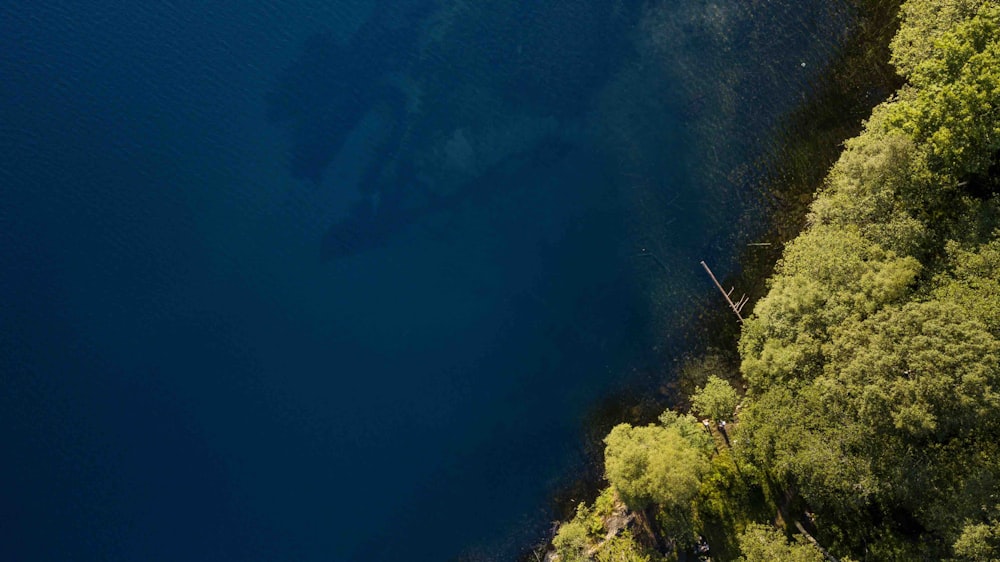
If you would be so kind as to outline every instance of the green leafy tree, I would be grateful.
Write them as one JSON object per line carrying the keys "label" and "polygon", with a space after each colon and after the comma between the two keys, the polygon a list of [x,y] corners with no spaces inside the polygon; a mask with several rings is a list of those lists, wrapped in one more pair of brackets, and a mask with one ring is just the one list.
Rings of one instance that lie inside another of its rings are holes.
{"label": "green leafy tree", "polygon": [[963,178],[987,173],[1000,147],[1000,6],[987,1],[978,10],[975,16],[951,26],[935,40],[927,56],[908,73],[914,89],[913,94],[903,97],[893,108],[891,124],[911,135],[918,142],[927,144],[933,157],[932,164],[946,178]]}
{"label": "green leafy tree", "polygon": [[691,414],[682,414],[668,409],[661,414],[658,419],[661,426],[671,430],[675,430],[696,449],[707,453],[714,448],[714,442],[712,438],[708,433],[704,431],[702,424]]}
{"label": "green leafy tree", "polygon": [[821,551],[813,545],[800,537],[796,537],[790,542],[786,539],[783,533],[772,527],[759,524],[750,524],[738,539],[742,555],[740,559],[743,562],[824,562],[825,558]]}
{"label": "green leafy tree", "polygon": [[824,344],[829,340],[829,329],[855,318],[871,315],[890,303],[901,301],[909,295],[922,266],[914,257],[902,257],[863,237],[855,227],[841,228],[830,225],[815,225],[789,244],[781,261],[767,296],[759,301],[752,317],[744,323],[740,344],[743,376],[753,390],[761,391],[772,385],[811,380],[821,373],[825,362]]}
{"label": "green leafy tree", "polygon": [[860,515],[869,505],[890,505],[908,512],[926,528],[953,537],[964,519],[976,516],[979,496],[988,496],[1000,480],[1000,460],[994,438],[1000,427],[1000,345],[981,322],[965,313],[959,305],[945,301],[930,301],[890,307],[866,319],[847,322],[831,330],[823,372],[807,384],[775,386],[756,396],[743,414],[737,437],[746,444],[742,452],[754,462],[766,462],[778,477],[795,483],[811,506],[836,513],[842,519]]}
{"label": "green leafy tree", "polygon": [[890,106],[884,105],[876,109],[863,134],[846,142],[844,151],[826,179],[824,187],[812,205],[807,219],[810,225],[830,225],[842,228],[857,228],[861,237],[899,255],[917,255],[929,242],[928,222],[939,223],[945,211],[953,210],[952,200],[955,192],[954,185],[935,182],[927,166],[927,153],[908,136],[899,132],[885,133],[885,122]]}
{"label": "green leafy tree", "polygon": [[698,388],[692,399],[692,405],[695,411],[702,415],[714,420],[731,420],[739,400],[737,392],[729,382],[712,374],[703,388]]}
{"label": "green leafy tree", "polygon": [[949,258],[948,268],[935,279],[935,298],[954,302],[960,305],[965,313],[975,317],[982,321],[994,336],[1000,337],[1000,300],[996,299],[1000,292],[1000,231],[996,231],[988,243],[968,249],[956,242],[949,243],[947,247]]}
{"label": "green leafy tree", "polygon": [[950,30],[957,24],[973,16],[985,0],[909,0],[901,6],[901,27],[891,43],[892,61],[902,75],[909,76],[921,62],[934,56],[934,44],[942,35]]}
{"label": "green leafy tree", "polygon": [[592,538],[592,531],[590,523],[591,513],[585,503],[578,504],[576,515],[571,521],[564,523],[560,526],[552,543],[562,562],[588,562],[592,559],[587,555],[595,542]]}
{"label": "green leafy tree", "polygon": [[625,531],[620,534],[605,542],[597,552],[596,556],[597,562],[651,562],[652,557],[645,548],[640,545],[629,531]]}
{"label": "green leafy tree", "polygon": [[635,427],[625,424],[617,425],[605,439],[605,463],[606,477],[628,507],[632,509],[642,509],[652,504],[673,508],[689,509],[691,502],[697,495],[701,478],[709,466],[709,457],[703,441],[695,437],[699,433],[704,433],[693,418],[686,417],[670,426],[654,425]]}
{"label": "green leafy tree", "polygon": [[953,547],[956,559],[963,562],[995,562],[1000,561],[1000,523],[994,521],[989,524],[982,523],[978,524],[970,524],[966,526]]}
{"label": "green leafy tree", "polygon": [[838,327],[830,347],[830,363],[824,380],[826,395],[841,401],[859,414],[867,424],[884,432],[914,439],[932,439],[943,443],[962,434],[977,433],[998,429],[1000,410],[1000,344],[979,320],[969,317],[961,307],[952,302],[937,300],[890,308],[864,322]]}

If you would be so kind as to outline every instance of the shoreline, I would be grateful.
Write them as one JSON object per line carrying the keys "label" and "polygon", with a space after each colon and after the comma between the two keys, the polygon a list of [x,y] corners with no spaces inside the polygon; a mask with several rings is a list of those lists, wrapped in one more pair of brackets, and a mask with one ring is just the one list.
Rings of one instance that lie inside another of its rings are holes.
{"label": "shoreline", "polygon": [[[858,14],[847,38],[819,75],[806,99],[783,116],[775,130],[772,148],[752,167],[759,171],[750,185],[763,212],[754,206],[742,212],[737,228],[747,228],[750,215],[766,217],[766,225],[755,227],[760,233],[757,240],[770,246],[748,246],[735,253],[737,271],[720,279],[723,285],[746,293],[751,300],[744,314],[748,316],[756,303],[766,292],[766,280],[771,276],[785,244],[802,231],[808,206],[841,151],[844,141],[858,134],[872,110],[903,83],[889,62],[889,42],[899,25],[896,15],[901,0],[847,0]],[[659,380],[671,390],[665,406],[687,408],[692,391],[700,382],[684,374],[702,360],[719,360],[735,373],[740,369],[737,347],[741,327],[719,294],[713,290],[680,324],[681,344],[684,354],[665,366]],[[603,476],[603,437],[614,423],[644,424],[655,420],[665,401],[649,394],[649,387],[621,389],[603,399],[588,426],[587,449],[599,452],[593,459],[587,458],[593,471],[558,489],[549,503],[562,522],[571,518],[579,501],[593,502],[606,483]],[[543,542],[524,549],[518,561],[533,562],[547,549],[554,535],[555,527],[547,531]]]}
{"label": "shoreline", "polygon": [[[824,174],[810,194],[774,199],[771,209],[794,210],[801,204],[804,220],[781,222],[781,213],[772,215],[771,231],[783,248],[771,271],[752,313],[740,320],[736,354],[722,347],[681,372],[691,392],[689,407],[669,409],[648,425],[619,424],[604,438],[606,487],[591,505],[580,503],[573,518],[560,526],[544,559],[567,562],[626,560],[738,559],[758,562],[775,560],[924,559],[986,560],[1000,557],[1000,503],[995,502],[1000,480],[1000,451],[995,438],[1000,418],[1000,309],[995,298],[1000,286],[1000,6],[988,0],[904,0],[899,7],[898,25],[860,25],[877,38],[892,34],[884,61],[899,73],[901,85],[872,109],[858,133],[844,141],[832,167],[815,172],[823,144],[779,145],[780,164],[769,175],[780,186],[808,185],[812,173]],[[877,82],[854,82],[867,100],[878,93]],[[880,41],[858,44],[862,58],[876,56]],[[889,16],[886,2],[861,3]],[[618,512],[629,514],[634,524],[618,526]],[[725,442],[719,445],[711,424],[716,422]]]}

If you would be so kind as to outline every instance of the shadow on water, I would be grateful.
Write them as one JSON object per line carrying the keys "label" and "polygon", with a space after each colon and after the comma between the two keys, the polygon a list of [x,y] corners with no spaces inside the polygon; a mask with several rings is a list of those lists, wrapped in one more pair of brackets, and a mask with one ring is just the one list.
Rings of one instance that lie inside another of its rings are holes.
{"label": "shadow on water", "polygon": [[356,198],[344,217],[332,223],[322,241],[323,259],[337,259],[382,246],[422,217],[444,211],[466,201],[483,199],[476,191],[503,183],[496,180],[514,168],[542,167],[558,158],[569,144],[579,144],[575,127],[587,110],[593,93],[601,87],[629,48],[626,27],[630,17],[624,3],[581,6],[559,2],[525,5],[501,1],[473,9],[459,3],[418,2],[379,2],[364,25],[346,42],[331,33],[316,34],[306,42],[299,57],[281,73],[266,100],[269,121],[286,129],[290,143],[289,172],[293,177],[319,185],[350,137],[358,131],[367,114],[384,125],[375,138],[364,139],[366,155],[352,162],[360,171]]}
{"label": "shadow on water", "polygon": [[[730,231],[734,188],[722,181],[688,182],[710,169],[728,178],[782,99],[800,94],[794,78],[820,62],[802,55],[817,39],[805,33],[818,2],[783,0],[644,1],[382,0],[240,3],[139,3],[95,10],[92,2],[9,3],[0,21],[6,102],[6,174],[17,184],[3,217],[16,305],[8,320],[16,386],[0,410],[13,416],[15,511],[24,508],[8,534],[25,559],[155,559],[440,560],[469,551],[482,560],[507,560],[540,535],[553,513],[543,501],[599,453],[601,428],[617,421],[642,419],[614,389],[655,377],[671,331],[704,281],[696,261],[719,255],[716,231]],[[333,259],[345,262],[322,268],[300,254],[303,235]],[[273,177],[272,132],[287,140],[283,177]],[[312,192],[282,198],[288,175]],[[263,99],[261,69],[278,68]],[[692,109],[683,128],[669,104]],[[68,529],[53,541],[45,521]],[[432,236],[443,222],[447,241]],[[756,62],[773,60],[769,74]],[[267,124],[252,109],[267,109]]]}
{"label": "shadow on water", "polygon": [[[505,246],[528,226],[512,225],[530,205],[563,205],[588,198],[583,189],[614,191],[616,211],[630,220],[618,233],[604,225],[599,235],[613,237],[615,250],[636,255],[593,258],[594,241],[560,247],[561,260],[570,246],[582,256],[555,269],[521,274],[554,280],[552,290],[525,297],[525,309],[539,309],[552,318],[552,328],[512,342],[503,355],[543,339],[569,356],[599,349],[602,336],[629,331],[628,343],[611,339],[623,361],[607,361],[607,371],[624,371],[617,389],[593,365],[615,353],[598,353],[569,384],[593,412],[558,412],[576,418],[591,431],[583,458],[600,458],[600,435],[616,421],[648,419],[679,393],[662,382],[685,345],[704,332],[689,329],[706,310],[697,258],[732,264],[744,237],[763,230],[752,213],[744,213],[761,195],[750,190],[756,159],[767,152],[780,114],[806,95],[809,78],[835,45],[843,14],[835,7],[805,11],[795,2],[723,2],[713,11],[698,3],[466,3],[455,0],[402,6],[377,1],[371,18],[346,42],[330,34],[316,35],[281,76],[267,100],[271,122],[286,127],[291,145],[290,174],[330,190],[323,177],[357,139],[363,146],[360,157],[348,158],[357,171],[357,184],[335,186],[356,194],[345,214],[332,221],[320,244],[325,259],[342,259],[390,245],[416,226],[475,207],[475,220],[506,211],[512,219],[497,230]],[[574,322],[573,308],[587,309],[586,299],[573,299],[563,308],[552,295],[577,291],[612,266],[629,272],[609,285],[638,299],[643,313],[609,322],[613,311],[589,305],[602,314]],[[543,174],[574,154],[601,154],[607,161],[605,187],[586,186],[586,177],[567,187],[565,177]],[[520,207],[495,205],[530,183],[553,198],[519,198]],[[509,269],[531,268],[517,251]],[[537,253],[537,240],[529,234],[521,246]],[[374,114],[376,134],[365,134],[364,122]],[[566,492],[568,498],[582,498],[588,485]],[[595,333],[564,329],[568,325],[594,326]],[[593,465],[584,479],[599,480],[600,466]],[[513,315],[511,294],[498,306]],[[552,360],[554,372],[571,362]],[[538,393],[565,391],[544,388],[531,384]],[[535,212],[537,221],[558,220]]]}
{"label": "shadow on water", "polygon": [[291,137],[290,172],[295,178],[319,182],[348,136],[370,107],[377,106],[395,117],[405,102],[396,88],[388,80],[393,74],[405,70],[412,62],[418,36],[412,31],[434,3],[428,1],[416,2],[389,2],[380,4],[369,19],[349,42],[343,43],[332,33],[319,33],[307,39],[299,58],[282,72],[275,87],[266,97],[267,117],[272,123],[286,125]]}
{"label": "shadow on water", "polygon": [[481,203],[510,189],[513,180],[521,170],[548,168],[568,156],[575,145],[554,137],[547,140],[529,153],[507,159],[476,178],[474,188],[463,189],[453,193],[441,195],[421,184],[419,178],[412,174],[400,174],[404,182],[396,188],[383,189],[353,204],[347,217],[333,224],[325,233],[322,244],[322,257],[327,260],[340,259],[385,245],[395,236],[427,217],[444,213],[456,212],[465,203]]}

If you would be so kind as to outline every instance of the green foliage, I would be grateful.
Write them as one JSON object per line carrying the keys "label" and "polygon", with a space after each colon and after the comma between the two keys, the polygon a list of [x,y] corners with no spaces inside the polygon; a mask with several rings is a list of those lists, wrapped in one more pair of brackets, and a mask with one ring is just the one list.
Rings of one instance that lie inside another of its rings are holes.
{"label": "green foliage", "polygon": [[645,427],[633,427],[627,424],[617,425],[606,438],[605,461],[606,477],[628,507],[632,509],[641,509],[651,504],[685,509],[689,507],[699,488],[701,478],[708,466],[708,454],[703,441],[696,438],[699,432],[704,433],[696,421],[688,416],[676,420],[669,426],[650,425]]}
{"label": "green foliage", "polygon": [[814,509],[830,509],[845,517],[851,517],[860,512],[872,497],[884,491],[884,484],[877,476],[870,459],[861,454],[870,435],[864,426],[836,408],[825,408],[819,390],[813,386],[806,387],[797,393],[786,387],[776,386],[752,401],[749,408],[744,409],[734,438],[739,441],[737,452],[747,465],[766,466],[770,473],[785,483],[797,482],[805,498]]}
{"label": "green foliage", "polygon": [[964,312],[982,321],[994,336],[1000,336],[1000,301],[996,298],[1000,293],[1000,232],[996,232],[992,240],[973,249],[964,249],[956,242],[949,243],[946,250],[949,257],[948,268],[935,279],[934,297],[943,300],[947,300],[958,304]]}
{"label": "green foliage", "polygon": [[911,0],[904,3],[901,9],[902,26],[891,43],[892,61],[901,74],[908,77],[921,62],[930,58],[934,53],[934,44],[943,34],[960,22],[972,16],[984,0]]}
{"label": "green foliage", "polygon": [[935,39],[925,58],[920,60],[909,72],[909,79],[915,90],[914,94],[900,100],[893,108],[890,123],[930,149],[932,164],[943,177],[960,178],[987,173],[1000,147],[1000,7],[988,1],[982,5],[973,17],[950,26]]}
{"label": "green foliage", "polygon": [[603,523],[604,519],[612,515],[615,507],[616,500],[613,488],[608,487],[603,489],[594,502],[593,512],[593,516]]}
{"label": "green foliage", "polygon": [[696,542],[701,524],[697,517],[694,500],[689,505],[660,506],[655,513],[656,531],[665,539],[669,546],[667,553],[676,556],[678,552],[691,547]]}
{"label": "green foliage", "polygon": [[844,151],[827,178],[826,185],[812,205],[808,220],[812,225],[830,225],[842,228],[857,228],[861,237],[899,255],[916,255],[927,243],[928,234],[926,222],[939,220],[941,203],[952,193],[946,193],[935,184],[927,167],[926,154],[906,136],[898,133],[881,135],[880,129],[887,106],[877,109],[865,134],[848,141]]}
{"label": "green foliage", "polygon": [[987,331],[982,323],[969,317],[960,306],[948,301],[934,300],[889,308],[865,321],[838,327],[831,343],[826,374],[818,384],[822,386],[825,400],[834,400],[856,412],[864,424],[886,434],[898,434],[909,439],[931,439],[944,442],[965,432],[977,432],[994,429],[1000,420],[1000,343]]}
{"label": "green foliage", "polygon": [[562,562],[590,562],[596,559],[599,562],[651,562],[654,558],[659,561],[655,554],[637,542],[631,532],[626,530],[608,540],[605,540],[607,518],[613,515],[617,502],[614,490],[610,487],[602,490],[591,508],[584,503],[578,505],[573,519],[561,525],[552,543]]}
{"label": "green foliage", "polygon": [[958,561],[979,562],[987,561],[994,562],[1000,561],[1000,523],[994,521],[989,524],[970,524],[965,527],[953,547],[954,553]]}
{"label": "green foliage", "polygon": [[601,547],[596,556],[598,562],[651,562],[651,555],[641,545],[637,543],[630,532],[626,531],[604,543]]}
{"label": "green foliage", "polygon": [[749,521],[773,516],[776,506],[767,502],[760,490],[735,463],[730,448],[722,448],[719,453],[713,456],[710,469],[703,478],[697,502],[698,534],[703,535],[711,546],[714,559],[731,560],[736,558],[739,550],[736,541],[738,530],[744,528]]}
{"label": "green foliage", "polygon": [[692,399],[693,409],[700,414],[714,420],[731,420],[739,400],[737,393],[730,383],[712,374],[704,387],[698,388]]}
{"label": "green foliage", "polygon": [[886,305],[906,297],[921,270],[921,264],[913,257],[901,257],[862,237],[856,228],[840,228],[830,225],[815,225],[789,244],[766,297],[759,301],[752,317],[745,322],[740,343],[743,375],[751,388],[762,390],[772,385],[812,379],[821,373],[824,362],[823,344],[829,339],[828,330],[847,321],[873,314]]}
{"label": "green foliage", "polygon": [[742,554],[741,561],[746,562],[824,562],[824,556],[815,546],[798,537],[789,542],[785,537],[783,533],[772,527],[759,524],[751,524],[738,538]]}
{"label": "green foliage", "polygon": [[909,0],[903,5],[903,26],[893,45],[895,62],[911,83],[895,100],[876,108],[862,135],[849,141],[812,206],[807,229],[786,247],[768,291],[744,326],[739,348],[748,392],[734,436],[734,454],[747,466],[765,467],[763,473],[794,489],[826,521],[827,536],[842,546],[884,558],[941,557],[949,554],[946,544],[955,543],[955,553],[973,560],[979,555],[960,554],[989,544],[983,521],[997,519],[1000,474],[1000,316],[1000,232],[989,233],[998,226],[999,200],[965,192],[964,179],[993,190],[1000,182],[992,176],[1000,144],[1000,4],[978,0]]}
{"label": "green foliage", "polygon": [[749,500],[747,487],[727,449],[712,458],[710,469],[702,480],[698,505],[699,513],[703,516],[711,517],[718,522],[731,518],[732,503],[742,504]]}
{"label": "green foliage", "polygon": [[661,426],[671,430],[675,430],[688,442],[696,449],[707,453],[714,447],[714,443],[713,439],[709,433],[705,431],[703,427],[693,415],[689,414],[681,414],[672,410],[666,410],[658,418]]}
{"label": "green foliage", "polygon": [[841,517],[853,517],[869,504],[904,506],[927,527],[948,533],[958,518],[976,506],[965,502],[1000,474],[1000,457],[971,455],[965,451],[987,451],[1000,425],[1000,343],[975,318],[969,318],[958,305],[945,301],[928,301],[890,307],[866,319],[851,321],[830,329],[830,339],[824,345],[824,369],[809,384],[773,386],[757,396],[744,411],[736,437],[744,441],[743,453],[754,463],[767,463],[775,474],[784,480],[797,482],[804,498],[813,506],[837,511]]}
{"label": "green foliage", "polygon": [[575,517],[571,521],[561,524],[553,540],[553,544],[562,562],[588,562],[590,559],[587,553],[593,546],[595,542],[592,537],[595,533],[592,517],[592,512],[584,502],[578,505]]}

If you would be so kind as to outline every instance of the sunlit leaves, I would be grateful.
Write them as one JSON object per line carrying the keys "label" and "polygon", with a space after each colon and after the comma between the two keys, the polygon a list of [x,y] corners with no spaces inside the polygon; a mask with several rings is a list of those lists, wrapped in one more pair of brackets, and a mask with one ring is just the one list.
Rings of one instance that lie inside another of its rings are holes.
{"label": "sunlit leaves", "polygon": [[826,559],[819,550],[799,535],[789,542],[779,530],[763,525],[755,524],[749,526],[738,538],[742,555],[741,562],[822,562]]}
{"label": "sunlit leaves", "polygon": [[702,476],[708,468],[708,452],[701,442],[685,436],[685,430],[692,435],[701,430],[699,424],[692,419],[679,422],[690,426],[684,430],[677,424],[666,427],[659,425],[636,427],[625,424],[617,425],[606,438],[605,463],[606,477],[629,508],[640,509],[652,504],[673,507],[688,507],[697,494]]}
{"label": "sunlit leaves", "polygon": [[703,388],[698,388],[692,399],[692,404],[694,411],[713,420],[731,420],[738,403],[738,396],[736,391],[729,382],[712,374]]}
{"label": "sunlit leaves", "polygon": [[927,58],[916,64],[908,75],[916,93],[912,99],[902,100],[893,108],[891,124],[929,147],[933,164],[940,169],[941,174],[958,179],[987,172],[1000,149],[1000,6],[986,2],[973,18],[957,24],[935,40]]}

